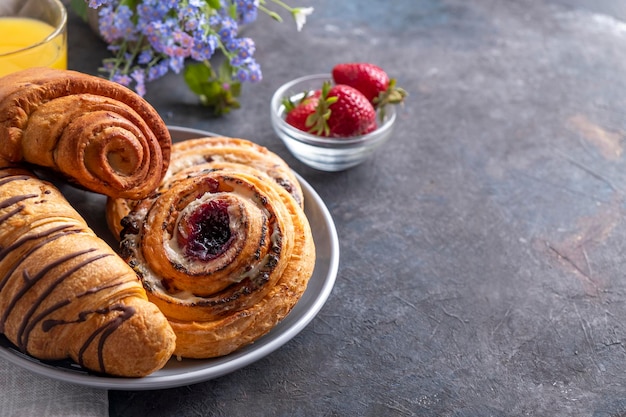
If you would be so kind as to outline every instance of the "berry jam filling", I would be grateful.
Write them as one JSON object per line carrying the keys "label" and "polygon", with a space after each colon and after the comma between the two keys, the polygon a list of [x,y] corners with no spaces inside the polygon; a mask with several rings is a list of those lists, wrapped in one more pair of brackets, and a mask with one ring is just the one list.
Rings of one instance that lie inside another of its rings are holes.
{"label": "berry jam filling", "polygon": [[183,248],[184,254],[188,259],[197,260],[205,262],[209,261],[223,254],[229,247],[233,239],[230,228],[229,223],[228,205],[224,202],[218,201],[209,201],[199,206],[190,214],[181,219],[178,226],[178,245]]}

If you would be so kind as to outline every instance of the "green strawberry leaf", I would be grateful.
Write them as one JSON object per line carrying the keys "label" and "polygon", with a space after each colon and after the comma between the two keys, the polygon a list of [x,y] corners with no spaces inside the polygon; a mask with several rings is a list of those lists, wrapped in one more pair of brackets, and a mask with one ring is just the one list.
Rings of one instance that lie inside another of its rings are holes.
{"label": "green strawberry leaf", "polygon": [[310,128],[310,132],[319,136],[328,136],[330,133],[330,129],[327,122],[330,117],[331,113],[330,105],[336,102],[338,98],[334,96],[328,98],[328,94],[331,88],[331,82],[325,81],[323,84],[321,91],[321,95],[315,112],[308,116],[305,125]]}
{"label": "green strawberry leaf", "polygon": [[394,105],[399,104],[404,102],[408,94],[405,90],[399,87],[396,87],[396,79],[390,79],[389,84],[387,90],[380,93],[378,97],[374,98],[373,103],[375,109],[379,110],[379,118],[380,122],[384,121],[386,114],[385,109],[387,105]]}

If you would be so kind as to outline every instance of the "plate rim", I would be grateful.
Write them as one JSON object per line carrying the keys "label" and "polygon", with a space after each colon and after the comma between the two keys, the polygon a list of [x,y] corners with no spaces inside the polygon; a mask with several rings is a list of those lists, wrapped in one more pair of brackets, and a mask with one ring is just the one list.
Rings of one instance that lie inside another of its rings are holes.
{"label": "plate rim", "polygon": [[[79,368],[75,371],[33,358],[14,349],[0,345],[0,356],[12,363],[36,374],[62,381],[89,387],[116,390],[146,390],[171,388],[203,382],[223,376],[245,367],[274,352],[296,336],[315,318],[326,302],[331,293],[335,283],[339,266],[339,245],[337,231],[330,211],[314,188],[296,172],[294,172],[302,187],[305,201],[313,201],[316,208],[320,213],[328,234],[330,256],[327,273],[320,282],[322,285],[311,301],[310,306],[297,317],[293,316],[298,304],[294,308],[276,328],[282,324],[295,319],[293,323],[284,328],[279,328],[278,333],[272,330],[254,343],[221,358],[199,360],[191,359],[183,359],[183,361],[216,362],[205,366],[195,366],[189,370],[182,369],[179,373],[174,370],[166,371],[167,366],[145,377],[137,378],[130,378],[96,375]],[[168,125],[168,129],[174,138],[174,133],[203,136],[222,136],[205,130]],[[310,205],[305,204],[305,213]],[[306,289],[303,298],[308,294]],[[176,357],[169,360],[175,361]],[[316,256],[318,250],[316,244]]]}

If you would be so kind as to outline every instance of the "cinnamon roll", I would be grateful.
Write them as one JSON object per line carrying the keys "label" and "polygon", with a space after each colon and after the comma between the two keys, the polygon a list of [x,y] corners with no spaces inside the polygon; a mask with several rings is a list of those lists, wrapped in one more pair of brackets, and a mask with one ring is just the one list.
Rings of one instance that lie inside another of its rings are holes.
{"label": "cinnamon roll", "polygon": [[[168,319],[177,337],[175,355],[192,358],[205,358],[225,355],[252,342],[268,332],[287,315],[305,291],[315,263],[315,248],[309,224],[299,201],[265,171],[246,165],[220,161],[210,167],[188,166],[174,148],[172,161],[173,171],[169,172],[157,193],[133,204],[132,210],[123,220],[121,254],[142,280],[150,301],[156,304]],[[191,149],[195,143],[190,143],[182,149]]]}
{"label": "cinnamon roll", "polygon": [[95,192],[118,198],[144,198],[160,184],[169,163],[171,138],[166,126],[154,108],[134,92],[116,83],[97,77],[73,71],[42,68],[33,68],[10,74],[0,79],[0,161],[15,164],[29,163],[56,171],[73,183]]}

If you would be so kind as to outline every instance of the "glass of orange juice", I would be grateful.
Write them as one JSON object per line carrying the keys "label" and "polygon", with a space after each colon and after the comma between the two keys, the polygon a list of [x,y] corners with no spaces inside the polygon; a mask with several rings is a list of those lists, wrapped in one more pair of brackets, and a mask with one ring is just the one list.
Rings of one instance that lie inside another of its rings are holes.
{"label": "glass of orange juice", "polygon": [[0,0],[0,77],[22,69],[39,66],[63,69],[67,69],[67,12],[60,0]]}

